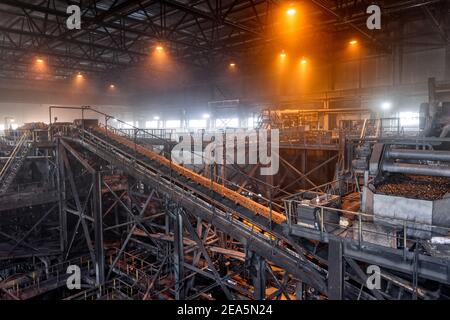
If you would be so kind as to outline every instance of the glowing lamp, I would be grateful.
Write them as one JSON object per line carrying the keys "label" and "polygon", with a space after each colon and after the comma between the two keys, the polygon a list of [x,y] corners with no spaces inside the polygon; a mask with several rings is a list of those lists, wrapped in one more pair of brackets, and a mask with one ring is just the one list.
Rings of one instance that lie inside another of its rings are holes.
{"label": "glowing lamp", "polygon": [[289,16],[294,16],[296,13],[297,12],[295,8],[288,8],[290,9],[286,10],[286,14]]}
{"label": "glowing lamp", "polygon": [[383,102],[381,106],[382,110],[385,110],[386,111],[391,109],[392,105],[392,103],[390,102]]}

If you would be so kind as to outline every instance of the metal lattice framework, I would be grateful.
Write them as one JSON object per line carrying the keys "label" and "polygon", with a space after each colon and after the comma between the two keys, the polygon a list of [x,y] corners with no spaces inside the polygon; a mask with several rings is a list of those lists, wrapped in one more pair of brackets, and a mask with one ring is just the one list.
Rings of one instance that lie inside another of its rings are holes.
{"label": "metal lattice framework", "polygon": [[[276,13],[287,3],[270,0],[164,0],[160,1],[142,0],[85,0],[73,1],[51,0],[1,0],[0,5],[0,76],[8,78],[35,78],[44,76],[34,73],[30,63],[39,55],[45,56],[49,61],[52,77],[63,78],[80,71],[102,74],[121,71],[125,68],[136,66],[150,55],[151,48],[162,42],[180,62],[202,69],[210,69],[224,61],[244,59],[250,60],[278,43],[279,39],[272,31],[277,25]],[[378,50],[390,51],[393,42],[400,39],[388,29],[377,32],[369,31],[365,26],[367,17],[366,8],[373,2],[364,0],[312,0],[302,3],[311,19],[302,28],[303,34],[320,39],[325,36],[335,40],[338,35],[354,34]],[[429,27],[424,29],[422,36],[428,35],[428,45],[448,45],[448,1],[432,0],[428,1],[406,0],[397,2],[380,1],[384,16],[394,23],[406,19],[424,19]],[[67,30],[66,23],[68,5],[79,5],[82,11],[82,30]]]}

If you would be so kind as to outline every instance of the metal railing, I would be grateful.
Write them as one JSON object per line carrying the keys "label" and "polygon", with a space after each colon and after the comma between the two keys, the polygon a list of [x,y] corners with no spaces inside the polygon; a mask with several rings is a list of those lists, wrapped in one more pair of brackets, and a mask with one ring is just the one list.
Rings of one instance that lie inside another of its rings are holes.
{"label": "metal railing", "polygon": [[97,137],[91,133],[87,132],[83,139],[89,141],[96,148],[109,150],[120,155],[117,159],[125,165],[133,167],[139,174],[150,176],[158,179],[159,183],[164,184],[175,193],[179,194],[181,198],[190,199],[197,207],[201,207],[205,210],[214,212],[214,214],[222,217],[229,221],[230,224],[249,232],[249,237],[253,237],[270,242],[273,248],[277,248],[283,251],[288,255],[297,259],[301,257],[292,250],[287,249],[283,239],[274,233],[266,229],[265,230],[251,222],[248,218],[244,217],[236,210],[224,207],[221,201],[213,198],[209,198],[207,194],[202,196],[207,198],[207,200],[196,196],[190,189],[182,185],[174,184],[172,178],[161,178],[156,170],[147,164],[133,160],[133,155],[128,155],[118,148]]}
{"label": "metal railing", "polygon": [[41,137],[47,137],[48,129],[44,129],[38,128],[34,129],[30,129],[16,129],[0,130],[0,142],[7,145],[11,146],[15,146],[20,140],[23,135],[27,133],[27,142],[36,142],[40,141]]}
{"label": "metal railing", "polygon": [[9,156],[9,158],[3,166],[0,172],[0,195],[5,193],[9,187],[23,163],[27,155],[29,148],[28,140],[29,132],[25,131],[22,135],[13,151]]}
{"label": "metal railing", "polygon": [[[374,223],[374,215],[361,212],[357,212],[318,205],[311,203],[306,204],[299,200],[285,199],[284,201],[288,227],[291,232],[294,226],[302,227],[306,229],[313,229],[320,233],[320,237],[323,241],[329,235],[340,237],[351,238],[357,241],[361,249],[365,241],[373,244],[385,246],[390,241],[392,241],[390,248],[399,248],[403,249],[405,258],[408,251],[408,244],[424,242],[427,240],[408,236],[408,233],[415,232],[423,232],[441,234],[446,232],[450,236],[450,228],[398,218],[383,217]],[[315,219],[303,219],[298,217],[298,209],[302,206],[308,207],[308,209],[315,209]],[[345,225],[328,222],[327,215],[340,216],[345,215],[349,224]],[[380,241],[367,241],[371,237],[378,237],[387,241],[384,244]],[[383,223],[380,223],[382,219]]]}
{"label": "metal railing", "polygon": [[155,139],[159,141],[174,141],[175,136],[176,138],[175,130],[171,129],[144,129],[140,128],[136,129],[134,128],[130,129],[126,128],[117,128],[112,125],[108,125],[108,129],[116,132],[120,132],[130,137],[135,137],[139,139]]}
{"label": "metal railing", "polygon": [[55,191],[56,189],[50,185],[43,182],[30,182],[32,183],[15,184],[8,189],[9,190],[2,195],[5,195],[20,194],[28,192],[42,192]]}
{"label": "metal railing", "polygon": [[56,286],[66,283],[67,277],[67,268],[72,265],[75,265],[88,272],[88,273],[95,272],[95,267],[89,257],[85,257],[81,256],[81,257],[74,258],[63,262],[51,265],[47,265],[43,263],[39,263],[35,264],[35,270],[21,275],[20,278],[10,280],[6,279],[0,287],[1,287],[3,291],[19,299],[24,291],[35,290],[39,293],[44,290],[43,285],[46,281],[55,281]]}
{"label": "metal railing", "polygon": [[298,128],[287,128],[280,130],[280,143],[285,143],[305,145],[338,145],[338,141],[336,138],[336,132],[332,130],[302,130]]}
{"label": "metal railing", "polygon": [[[135,137],[139,135],[159,140],[163,143],[166,143],[168,139],[167,139],[166,135],[170,135],[174,132],[171,130],[162,129],[161,128],[162,132],[157,129],[147,129],[139,128],[131,124],[121,120],[113,116],[103,112],[95,109],[89,106],[76,107],[54,106],[49,106],[49,118],[50,122],[49,131],[57,124],[52,125],[52,111],[55,109],[61,109],[78,110],[80,111],[81,127],[83,130],[88,128],[85,128],[84,120],[87,120],[86,115],[87,112],[92,112],[98,116],[102,116],[98,119],[100,125],[108,129],[115,130],[122,132],[122,134]],[[114,126],[116,125],[122,127],[120,128]]]}
{"label": "metal railing", "polygon": [[[408,137],[420,136],[421,131],[418,125],[401,123],[405,121],[398,117],[392,117],[390,118],[377,118],[361,120],[345,120],[341,121],[340,126],[341,130],[345,132],[347,136],[359,137],[360,139],[369,138]],[[407,120],[417,120],[418,123],[419,118],[413,118]],[[365,133],[361,137],[361,132]]]}
{"label": "metal railing", "polygon": [[[66,298],[66,300],[97,300],[95,299],[110,300],[121,299],[126,298],[143,300],[152,282],[160,283],[163,278],[167,277],[167,272],[158,274],[158,270],[161,266],[150,263],[138,255],[125,251],[121,255],[122,257],[115,266],[117,276],[105,283],[101,288],[97,287],[93,287]],[[110,267],[120,251],[119,248],[114,248],[110,253],[108,262]]]}

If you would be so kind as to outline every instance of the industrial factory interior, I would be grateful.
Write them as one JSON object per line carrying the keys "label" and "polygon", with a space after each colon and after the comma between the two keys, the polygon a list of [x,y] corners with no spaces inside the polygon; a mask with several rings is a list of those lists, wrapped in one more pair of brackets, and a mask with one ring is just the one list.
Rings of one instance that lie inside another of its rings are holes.
{"label": "industrial factory interior", "polygon": [[[450,300],[450,0],[439,0],[91,0],[0,0],[0,300],[13,300],[86,300],[154,300],[185,301],[178,314],[205,316],[202,309],[189,309],[189,304],[224,302],[225,314],[270,314],[272,305],[309,303],[305,300]],[[233,309],[226,305],[236,299]]]}

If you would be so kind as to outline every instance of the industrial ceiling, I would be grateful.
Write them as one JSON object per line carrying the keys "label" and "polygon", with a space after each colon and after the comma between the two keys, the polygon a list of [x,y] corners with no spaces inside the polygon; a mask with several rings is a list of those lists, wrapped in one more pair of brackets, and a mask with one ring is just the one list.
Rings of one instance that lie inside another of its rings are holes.
{"label": "industrial ceiling", "polygon": [[[124,0],[71,1],[51,0],[1,0],[0,8],[0,78],[35,78],[41,76],[36,74],[31,66],[37,57],[45,56],[51,66],[50,78],[64,79],[78,72],[84,72],[98,75],[115,73],[119,74],[125,69],[132,69],[149,56],[152,48],[161,44],[180,62],[196,70],[214,69],[218,65],[232,61],[254,61],[254,57],[277,47],[281,38],[272,32],[278,20],[274,18],[280,8],[290,2],[259,0],[200,0],[196,1],[182,0],[142,0],[138,1]],[[367,17],[366,8],[373,2],[362,0],[313,0],[300,2],[308,16],[307,21],[302,28],[304,34],[319,39],[340,39],[353,34],[375,50],[389,52],[398,41],[404,41],[404,35],[390,31],[388,22],[381,31],[369,31],[365,26]],[[396,23],[418,19],[426,20],[429,27],[413,34],[415,38],[424,40],[428,46],[444,46],[450,41],[447,31],[443,26],[448,18],[448,0],[412,0],[408,1],[378,1],[383,9],[383,18],[390,17],[389,21]],[[68,5],[80,5],[82,12],[82,30],[67,30],[66,23]],[[412,41],[410,33],[407,41]]]}

